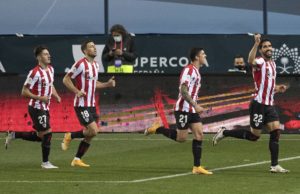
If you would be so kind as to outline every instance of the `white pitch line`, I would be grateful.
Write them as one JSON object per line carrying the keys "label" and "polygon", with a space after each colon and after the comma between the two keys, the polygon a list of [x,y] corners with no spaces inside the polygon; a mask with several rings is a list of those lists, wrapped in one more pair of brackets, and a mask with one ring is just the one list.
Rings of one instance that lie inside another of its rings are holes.
{"label": "white pitch line", "polygon": [[[74,181],[60,180],[50,181],[52,180],[42,181],[18,180],[12,181],[10,181],[0,180],[0,183],[109,183],[113,184],[128,183],[138,183],[152,181],[172,178],[185,176],[193,174],[190,172],[186,172],[188,173],[182,173],[170,175],[155,177],[147,178],[143,179],[139,179],[128,181],[103,181],[99,180],[83,181]],[[214,172],[217,171],[232,169],[247,167],[252,166],[256,166],[258,165],[270,163],[270,161],[263,161],[259,162],[245,164],[223,167],[213,169],[209,170]],[[296,157],[291,157],[279,159],[279,161],[288,161],[298,159],[300,159],[300,156],[294,156]],[[207,175],[202,175],[205,176]]]}
{"label": "white pitch line", "polygon": [[[245,164],[232,166],[217,168],[209,170],[214,172],[222,170],[233,169],[245,167],[261,165],[262,164],[270,163],[270,161],[263,161],[259,162]],[[179,177],[188,175],[193,174],[190,172],[188,173],[184,173],[172,175],[158,177],[154,177],[145,179],[133,180],[132,183],[145,182],[154,180],[158,180],[170,178]],[[279,159],[279,161],[287,161],[291,160],[300,159],[300,156],[294,156],[296,157],[291,157],[287,158]]]}

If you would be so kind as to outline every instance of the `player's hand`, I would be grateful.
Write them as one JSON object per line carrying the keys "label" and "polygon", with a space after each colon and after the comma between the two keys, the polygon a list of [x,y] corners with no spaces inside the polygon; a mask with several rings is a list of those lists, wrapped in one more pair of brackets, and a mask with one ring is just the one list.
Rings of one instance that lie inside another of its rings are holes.
{"label": "player's hand", "polygon": [[259,44],[261,40],[261,34],[255,34],[254,36],[255,44],[258,45],[259,45]]}
{"label": "player's hand", "polygon": [[116,49],[114,53],[115,53],[115,55],[119,56],[123,55],[123,53],[121,49]]}
{"label": "player's hand", "polygon": [[283,85],[278,85],[278,92],[283,93],[287,90],[287,86],[282,84]]}
{"label": "player's hand", "polygon": [[197,104],[196,106],[195,104],[195,108],[194,106],[196,113],[202,114],[200,113],[202,113],[206,110],[205,109]]}
{"label": "player's hand", "polygon": [[86,96],[86,93],[84,91],[80,91],[76,93],[76,96],[79,98],[83,96]]}
{"label": "player's hand", "polygon": [[111,87],[115,87],[116,85],[115,77],[113,76],[109,79],[108,84],[108,86]]}
{"label": "player's hand", "polygon": [[48,103],[50,100],[51,99],[47,96],[40,96],[39,99],[41,102]]}
{"label": "player's hand", "polygon": [[57,103],[60,103],[61,101],[61,97],[59,96],[55,96]]}

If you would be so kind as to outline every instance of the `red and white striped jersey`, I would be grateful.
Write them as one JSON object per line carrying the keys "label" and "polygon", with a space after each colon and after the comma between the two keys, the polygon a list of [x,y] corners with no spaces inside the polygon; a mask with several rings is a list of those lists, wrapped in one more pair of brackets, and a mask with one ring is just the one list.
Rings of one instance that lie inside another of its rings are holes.
{"label": "red and white striped jersey", "polygon": [[255,100],[260,103],[266,105],[273,105],[274,97],[274,91],[276,83],[276,65],[274,61],[272,60],[267,61],[263,58],[258,56],[255,60],[255,61],[257,65],[252,67],[252,72],[254,80],[255,88],[255,95],[254,100]]}
{"label": "red and white striped jersey", "polygon": [[181,86],[182,84],[186,84],[188,87],[188,92],[189,94],[195,102],[197,102],[199,90],[201,86],[200,81],[201,83],[201,76],[198,69],[192,64],[190,64],[183,68],[180,76],[179,87],[179,93],[177,101],[175,105],[175,111],[181,111],[185,112],[196,113],[196,112],[193,106],[192,106],[186,101],[183,98],[180,91],[181,90]]}
{"label": "red and white striped jersey", "polygon": [[90,63],[86,58],[82,58],[82,59],[75,63],[72,67],[68,73],[71,78],[76,80],[75,81],[75,85],[77,89],[85,92],[87,96],[83,96],[79,98],[75,95],[74,102],[74,106],[77,107],[95,107],[95,97],[96,83],[98,79],[99,64],[96,62]]}
{"label": "red and white striped jersey", "polygon": [[[50,99],[52,94],[52,89],[54,78],[54,70],[52,66],[48,65],[46,69],[44,69],[39,65],[38,65],[30,71],[24,84],[33,94],[40,96],[48,96]],[[39,101],[41,100],[30,99],[29,104],[29,106],[31,106],[34,108],[44,110],[49,110],[50,101],[47,103]]]}

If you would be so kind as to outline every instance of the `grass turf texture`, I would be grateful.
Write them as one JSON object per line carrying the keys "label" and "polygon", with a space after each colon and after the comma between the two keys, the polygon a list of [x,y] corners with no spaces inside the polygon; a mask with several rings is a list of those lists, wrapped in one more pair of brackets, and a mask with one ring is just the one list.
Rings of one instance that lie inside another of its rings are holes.
{"label": "grass turf texture", "polygon": [[[299,159],[280,162],[283,167],[292,171],[287,174],[269,174],[269,163],[246,167],[215,171],[213,176],[197,175],[187,175],[155,180],[147,180],[135,183],[130,181],[177,174],[190,173],[192,168],[191,135],[187,142],[179,143],[169,140],[160,135],[154,135],[146,137],[141,134],[99,134],[91,146],[83,160],[92,166],[88,168],[78,168],[69,166],[77,149],[79,141],[72,141],[69,151],[61,151],[60,146],[63,134],[56,134],[53,139],[50,160],[53,164],[59,166],[59,169],[49,170],[41,169],[41,153],[40,144],[21,140],[13,141],[8,150],[0,149],[0,193],[44,193],[70,193],[74,194],[91,193],[173,193],[231,193],[300,193],[300,187],[298,183],[300,179]],[[269,160],[268,135],[263,135],[257,143],[229,138],[222,140],[216,147],[212,147],[211,142],[212,135],[206,135],[203,147],[202,163],[207,169],[212,169],[258,162]],[[280,158],[299,156],[300,135],[282,135],[280,143]],[[3,132],[0,136],[3,143],[5,141]]]}

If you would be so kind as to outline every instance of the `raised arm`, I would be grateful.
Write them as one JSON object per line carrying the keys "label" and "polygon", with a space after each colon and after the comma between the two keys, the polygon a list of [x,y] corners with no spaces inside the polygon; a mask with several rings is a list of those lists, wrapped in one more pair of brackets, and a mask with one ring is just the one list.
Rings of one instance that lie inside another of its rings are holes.
{"label": "raised arm", "polygon": [[257,49],[259,45],[261,39],[261,35],[260,34],[256,34],[255,36],[254,34],[254,41],[255,41],[253,46],[249,53],[248,59],[248,63],[251,65],[256,65],[255,59],[256,57]]}

